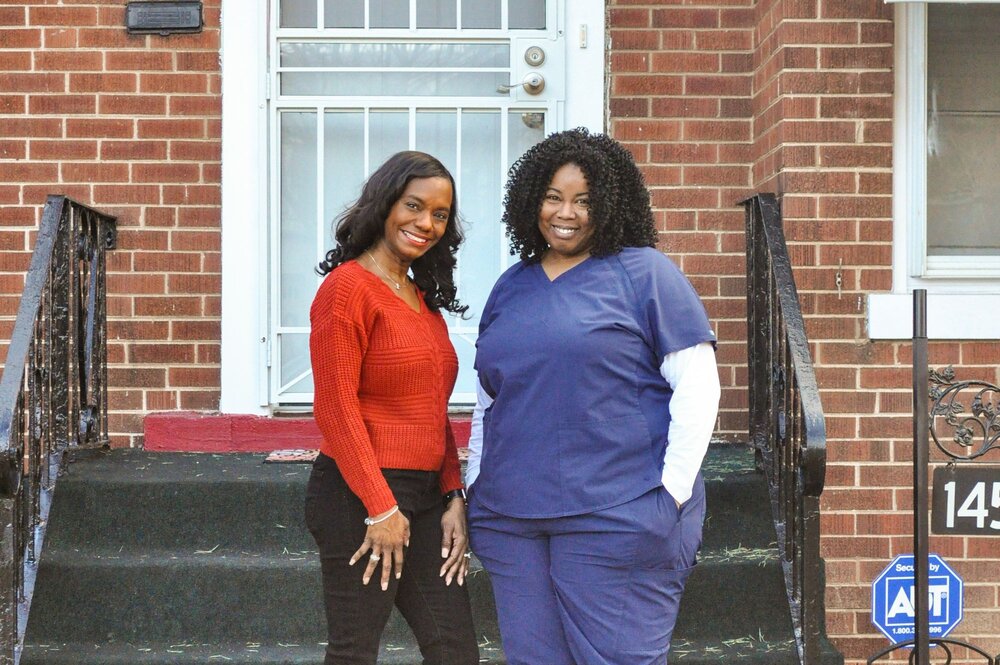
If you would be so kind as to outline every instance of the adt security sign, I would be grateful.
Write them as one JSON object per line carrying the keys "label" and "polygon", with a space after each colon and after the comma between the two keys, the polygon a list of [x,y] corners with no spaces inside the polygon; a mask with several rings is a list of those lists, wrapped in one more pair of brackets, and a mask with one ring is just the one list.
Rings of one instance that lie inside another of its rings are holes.
{"label": "adt security sign", "polygon": [[[872,622],[894,643],[915,639],[915,598],[914,555],[900,555],[893,560],[872,583]],[[963,581],[938,555],[929,554],[929,639],[946,637],[963,619]]]}

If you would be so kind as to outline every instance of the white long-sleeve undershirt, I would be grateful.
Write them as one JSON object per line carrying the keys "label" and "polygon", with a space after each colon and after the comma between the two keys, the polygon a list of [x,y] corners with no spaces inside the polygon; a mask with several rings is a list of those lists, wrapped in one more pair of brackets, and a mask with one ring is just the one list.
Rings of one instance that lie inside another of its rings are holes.
{"label": "white long-sleeve undershirt", "polygon": [[[659,371],[673,391],[669,407],[671,419],[662,475],[662,484],[676,501],[682,504],[691,497],[695,480],[707,450],[715,424],[721,392],[714,349],[711,343],[705,342],[665,355]],[[483,448],[483,414],[493,401],[477,381],[477,401],[473,414],[469,444],[469,456],[466,477],[466,486],[472,486],[479,474]]]}

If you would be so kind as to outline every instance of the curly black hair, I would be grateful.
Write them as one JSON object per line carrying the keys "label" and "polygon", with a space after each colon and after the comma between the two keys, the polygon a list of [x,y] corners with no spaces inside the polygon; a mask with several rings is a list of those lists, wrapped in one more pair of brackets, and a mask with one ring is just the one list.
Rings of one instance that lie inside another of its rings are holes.
{"label": "curly black hair", "polygon": [[356,258],[369,249],[383,237],[386,220],[392,208],[401,197],[410,181],[419,178],[441,177],[448,179],[452,186],[453,196],[446,229],[441,239],[423,255],[411,264],[413,280],[424,294],[424,299],[428,307],[435,310],[442,308],[456,314],[464,314],[469,306],[461,305],[456,296],[457,288],[454,281],[455,255],[463,239],[458,212],[457,190],[454,179],[446,167],[433,156],[417,151],[403,151],[392,156],[369,177],[358,200],[335,220],[335,239],[338,245],[329,251],[316,270],[321,275],[327,274],[340,264]]}
{"label": "curly black hair", "polygon": [[656,247],[657,235],[650,206],[650,198],[642,176],[630,152],[606,134],[591,133],[585,128],[577,128],[553,134],[531,148],[513,164],[508,174],[502,220],[511,243],[511,254],[529,262],[539,261],[548,246],[539,229],[539,216],[545,193],[556,171],[567,163],[577,164],[587,180],[590,203],[589,219],[594,228],[590,255],[605,256],[620,252],[625,247]]}

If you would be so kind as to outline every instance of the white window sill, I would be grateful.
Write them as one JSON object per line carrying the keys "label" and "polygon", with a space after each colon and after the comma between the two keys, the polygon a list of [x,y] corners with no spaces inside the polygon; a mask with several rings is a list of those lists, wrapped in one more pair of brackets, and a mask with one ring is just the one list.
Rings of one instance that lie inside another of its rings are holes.
{"label": "white window sill", "polygon": [[[929,294],[927,298],[927,329],[928,339],[952,340],[969,339],[980,339],[995,340],[1000,339],[1000,294]],[[911,294],[897,294],[882,293],[868,295],[868,337],[873,340],[913,339],[913,298]]]}

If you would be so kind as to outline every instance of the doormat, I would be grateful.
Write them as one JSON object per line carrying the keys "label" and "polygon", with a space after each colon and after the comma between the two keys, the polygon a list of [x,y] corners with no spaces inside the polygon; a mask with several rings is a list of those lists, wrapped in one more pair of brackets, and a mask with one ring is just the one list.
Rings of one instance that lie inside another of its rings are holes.
{"label": "doormat", "polygon": [[285,449],[270,452],[265,459],[263,463],[312,463],[316,458],[319,451],[315,449]]}

